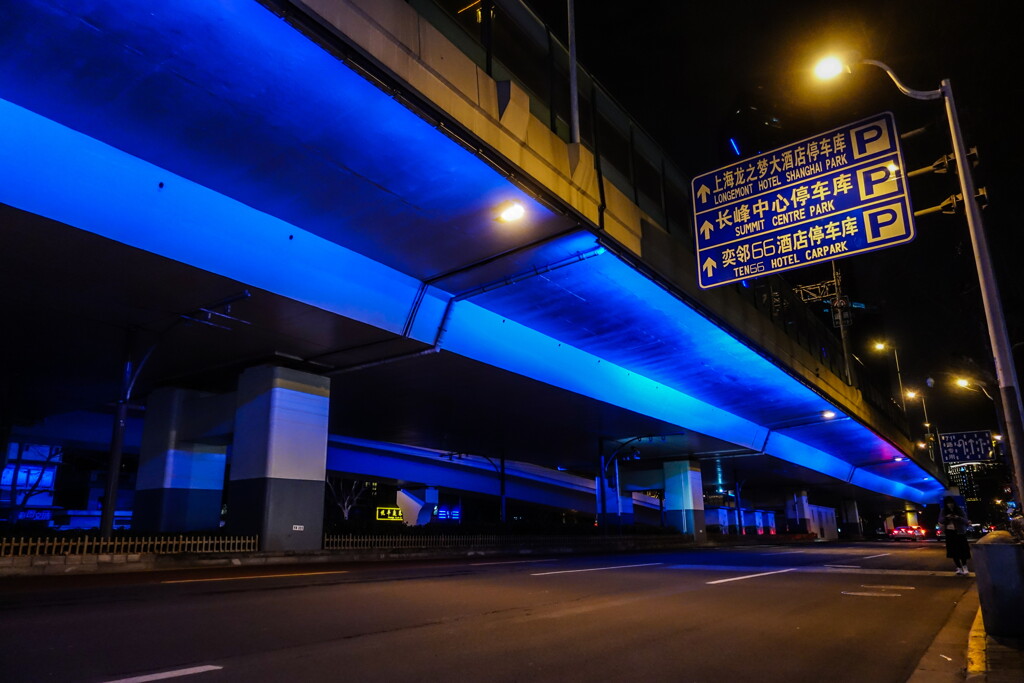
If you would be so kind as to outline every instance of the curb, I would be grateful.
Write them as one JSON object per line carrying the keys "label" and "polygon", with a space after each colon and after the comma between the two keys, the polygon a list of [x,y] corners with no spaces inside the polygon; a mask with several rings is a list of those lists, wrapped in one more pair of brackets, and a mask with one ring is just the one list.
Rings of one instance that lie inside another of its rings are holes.
{"label": "curb", "polygon": [[[907,683],[962,683],[965,679],[970,653],[967,647],[969,633],[973,634],[973,625],[980,622],[980,600],[975,586],[971,586],[955,605],[945,624],[937,633],[932,643],[921,658],[911,676],[907,679]],[[974,678],[971,683],[985,683],[985,678]]]}
{"label": "curb", "polygon": [[984,629],[982,613],[979,607],[971,628],[968,639],[966,680],[972,683],[984,683],[987,679],[988,664],[987,659],[987,635]]}

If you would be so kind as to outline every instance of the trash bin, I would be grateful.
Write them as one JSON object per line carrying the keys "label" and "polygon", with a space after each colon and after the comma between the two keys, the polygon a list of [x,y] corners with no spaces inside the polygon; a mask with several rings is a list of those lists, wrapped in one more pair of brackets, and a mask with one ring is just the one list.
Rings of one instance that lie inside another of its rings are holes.
{"label": "trash bin", "polygon": [[990,636],[1019,638],[1024,637],[1024,545],[1017,543],[1007,531],[993,531],[974,544],[972,551],[975,572],[985,630]]}

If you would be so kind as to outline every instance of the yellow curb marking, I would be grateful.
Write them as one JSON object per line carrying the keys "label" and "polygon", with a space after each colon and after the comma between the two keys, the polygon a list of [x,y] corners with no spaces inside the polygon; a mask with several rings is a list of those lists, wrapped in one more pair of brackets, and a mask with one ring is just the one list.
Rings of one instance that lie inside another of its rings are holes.
{"label": "yellow curb marking", "polygon": [[987,669],[986,642],[987,635],[984,629],[982,614],[980,608],[971,627],[968,641],[967,664],[967,673],[972,674],[985,673]]}

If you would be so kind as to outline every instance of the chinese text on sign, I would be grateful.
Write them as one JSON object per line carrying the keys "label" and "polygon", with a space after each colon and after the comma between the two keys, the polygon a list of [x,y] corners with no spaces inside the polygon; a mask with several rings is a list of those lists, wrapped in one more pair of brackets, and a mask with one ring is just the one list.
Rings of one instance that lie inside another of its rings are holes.
{"label": "chinese text on sign", "polygon": [[887,112],[850,124],[696,177],[692,184],[700,287],[707,288],[909,242],[916,236],[902,156],[892,114]]}

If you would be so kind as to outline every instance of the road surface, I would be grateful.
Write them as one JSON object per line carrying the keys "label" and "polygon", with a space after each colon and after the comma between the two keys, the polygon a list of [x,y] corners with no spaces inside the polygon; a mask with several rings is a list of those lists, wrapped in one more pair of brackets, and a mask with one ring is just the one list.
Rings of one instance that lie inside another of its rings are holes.
{"label": "road surface", "polygon": [[306,565],[71,577],[7,579],[0,582],[0,679],[7,681],[132,681],[163,680],[202,683],[218,681],[710,681],[903,683],[974,580],[955,576],[940,543],[881,543],[724,548],[606,556],[536,557],[383,564]]}

